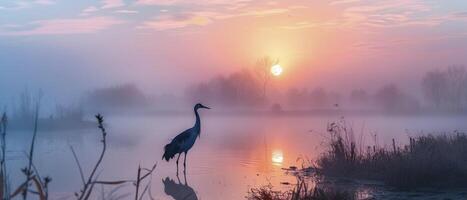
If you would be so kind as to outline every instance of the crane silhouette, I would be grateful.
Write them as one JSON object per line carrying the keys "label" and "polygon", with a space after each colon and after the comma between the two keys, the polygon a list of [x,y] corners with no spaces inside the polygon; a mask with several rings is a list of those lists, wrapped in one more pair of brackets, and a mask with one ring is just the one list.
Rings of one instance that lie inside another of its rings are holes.
{"label": "crane silhouette", "polygon": [[177,153],[178,155],[176,163],[177,165],[177,175],[178,173],[178,164],[181,153],[185,153],[184,160],[184,173],[186,169],[186,157],[188,152],[193,146],[195,142],[197,137],[200,137],[201,125],[200,117],[198,111],[198,109],[202,108],[207,109],[211,109],[199,103],[194,106],[194,112],[196,117],[196,121],[193,127],[186,130],[179,134],[174,138],[172,140],[169,144],[165,145],[164,149],[164,153],[161,159],[165,159],[167,162],[171,159],[174,158]]}

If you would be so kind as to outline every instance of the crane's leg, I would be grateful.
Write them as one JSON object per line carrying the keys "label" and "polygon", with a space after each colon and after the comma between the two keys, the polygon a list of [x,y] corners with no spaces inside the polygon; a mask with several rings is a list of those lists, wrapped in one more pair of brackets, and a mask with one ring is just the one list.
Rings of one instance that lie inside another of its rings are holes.
{"label": "crane's leg", "polygon": [[186,170],[186,162],[187,152],[185,152],[184,161],[184,173]]}
{"label": "crane's leg", "polygon": [[178,184],[182,184],[181,183],[178,173],[176,175],[178,182]]}
{"label": "crane's leg", "polygon": [[179,153],[176,163],[177,167],[177,177],[178,175],[179,168],[178,167],[179,159],[181,155],[181,153]]}
{"label": "crane's leg", "polygon": [[184,166],[186,169],[186,162],[187,152],[185,152],[184,161]]}
{"label": "crane's leg", "polygon": [[177,161],[176,162],[178,168],[179,159],[181,155],[181,152],[178,156]]}
{"label": "crane's leg", "polygon": [[189,185],[187,183],[186,172],[184,172],[184,175],[185,185]]}

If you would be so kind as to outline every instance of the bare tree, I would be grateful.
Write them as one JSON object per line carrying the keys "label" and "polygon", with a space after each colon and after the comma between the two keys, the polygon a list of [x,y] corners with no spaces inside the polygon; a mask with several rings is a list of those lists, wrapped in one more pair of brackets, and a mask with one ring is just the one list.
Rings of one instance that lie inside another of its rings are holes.
{"label": "bare tree", "polygon": [[263,84],[263,98],[266,99],[266,94],[267,86],[271,78],[271,73],[270,71],[272,66],[277,64],[279,63],[279,59],[272,60],[271,58],[266,56],[258,60],[256,64],[256,72]]}
{"label": "bare tree", "polygon": [[445,99],[447,94],[446,94],[448,83],[447,77],[446,73],[442,72],[438,70],[434,70],[436,71],[427,72],[422,80],[422,87],[423,93],[426,99],[432,103],[436,108],[440,108],[442,106],[443,102]]}
{"label": "bare tree", "polygon": [[399,88],[395,85],[393,84],[389,84],[384,86],[377,91],[375,95],[375,99],[378,104],[381,105],[384,110],[389,111],[394,111],[399,108],[400,100],[401,100],[403,95]]}
{"label": "bare tree", "polygon": [[467,85],[467,73],[466,69],[462,66],[449,66],[446,70],[442,71],[438,70],[431,71],[426,73],[422,80],[422,87],[425,98],[433,104],[437,108],[456,110],[464,109],[467,105],[467,90],[465,89]]}
{"label": "bare tree", "polygon": [[467,80],[467,72],[463,66],[449,66],[446,73],[449,86],[448,90],[449,94],[449,97],[451,108],[455,110],[461,109],[464,103],[463,99],[465,91],[464,85],[465,87]]}
{"label": "bare tree", "polygon": [[262,93],[261,83],[247,70],[242,70],[228,75],[229,76],[219,76],[211,79],[206,82],[202,82],[194,85],[191,87],[187,88],[186,92],[187,98],[191,101],[198,101],[207,102],[210,104],[214,104],[234,106],[253,106],[260,105],[264,101]]}
{"label": "bare tree", "polygon": [[351,91],[350,96],[350,100],[353,102],[359,102],[357,103],[366,102],[368,99],[368,93],[363,89],[355,89]]}
{"label": "bare tree", "polygon": [[322,107],[326,105],[329,99],[329,95],[327,91],[323,88],[322,87],[318,87],[311,91],[311,92],[309,96],[310,102],[311,105],[315,107]]}

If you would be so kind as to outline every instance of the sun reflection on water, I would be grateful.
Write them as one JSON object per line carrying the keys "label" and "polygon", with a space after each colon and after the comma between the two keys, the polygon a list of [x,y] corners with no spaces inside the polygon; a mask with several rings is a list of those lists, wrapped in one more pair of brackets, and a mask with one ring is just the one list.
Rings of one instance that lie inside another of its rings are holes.
{"label": "sun reflection on water", "polygon": [[280,150],[274,150],[272,153],[272,157],[271,159],[273,164],[276,165],[282,165],[284,159],[283,154],[284,153]]}

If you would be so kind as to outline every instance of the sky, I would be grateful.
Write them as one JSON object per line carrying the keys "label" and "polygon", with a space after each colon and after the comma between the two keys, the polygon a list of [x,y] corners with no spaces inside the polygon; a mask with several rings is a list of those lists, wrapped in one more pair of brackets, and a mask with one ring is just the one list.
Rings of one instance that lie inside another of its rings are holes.
{"label": "sky", "polygon": [[181,92],[189,85],[215,76],[253,67],[258,59],[265,56],[278,59],[285,72],[274,82],[279,88],[298,87],[312,88],[322,86],[344,91],[354,88],[372,89],[393,82],[405,89],[417,91],[422,76],[426,71],[453,65],[463,65],[467,63],[467,0],[434,1],[426,0],[330,0],[326,1],[294,0],[289,1],[217,0],[133,0],[63,1],[49,0],[13,1],[0,1],[0,91],[5,95],[12,95],[25,88],[41,88],[48,94],[69,97],[99,87],[127,83],[134,83],[151,93]]}

